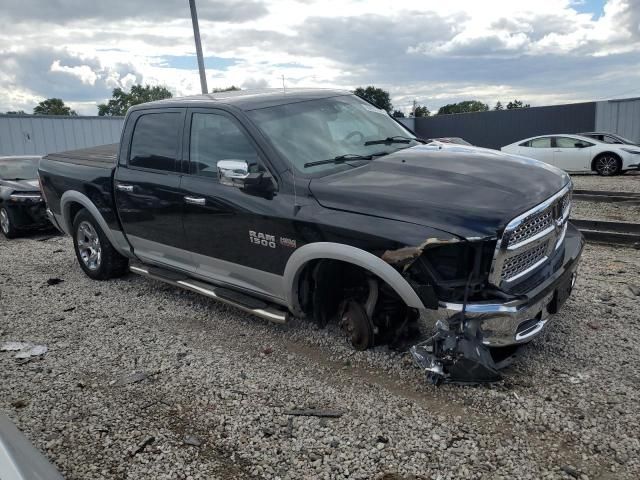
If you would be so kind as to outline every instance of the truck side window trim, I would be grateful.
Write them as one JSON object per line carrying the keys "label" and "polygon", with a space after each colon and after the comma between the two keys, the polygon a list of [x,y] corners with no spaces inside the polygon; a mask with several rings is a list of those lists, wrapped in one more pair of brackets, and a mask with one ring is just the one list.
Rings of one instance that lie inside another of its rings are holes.
{"label": "truck side window trim", "polygon": [[[184,130],[184,125],[185,109],[179,109],[155,110],[145,110],[134,113],[133,124],[129,137],[126,152],[126,167],[133,170],[146,171],[158,174],[171,175],[180,174],[180,170],[179,166],[182,159],[182,141]],[[163,114],[172,114],[179,115],[180,119],[176,134],[176,140],[175,144],[176,148],[173,168],[171,170],[165,169],[153,168],[136,165],[131,165],[131,158],[135,134],[140,120],[147,116],[154,115],[161,115]]]}
{"label": "truck side window trim", "polygon": [[209,115],[216,115],[227,119],[234,124],[243,135],[254,150],[258,160],[258,164],[264,171],[269,173],[273,177],[275,186],[278,183],[276,175],[273,174],[274,170],[266,159],[267,158],[260,145],[251,134],[238,119],[229,112],[221,109],[215,109],[195,108],[187,111],[187,120],[185,123],[185,131],[184,140],[185,144],[184,153],[184,162],[185,166],[182,171],[181,175],[186,176],[202,178],[209,178],[218,183],[217,177],[200,175],[197,173],[191,173],[191,145],[193,121],[196,114]]}

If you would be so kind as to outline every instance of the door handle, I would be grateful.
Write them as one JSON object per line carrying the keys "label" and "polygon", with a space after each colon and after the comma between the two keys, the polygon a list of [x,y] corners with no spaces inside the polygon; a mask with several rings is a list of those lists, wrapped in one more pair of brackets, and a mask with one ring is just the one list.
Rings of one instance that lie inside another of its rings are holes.
{"label": "door handle", "polygon": [[132,185],[121,184],[117,184],[116,187],[119,191],[129,192],[133,192],[134,186]]}
{"label": "door handle", "polygon": [[206,199],[204,198],[186,196],[185,195],[184,199],[186,203],[196,205],[202,205],[202,206],[206,204]]}

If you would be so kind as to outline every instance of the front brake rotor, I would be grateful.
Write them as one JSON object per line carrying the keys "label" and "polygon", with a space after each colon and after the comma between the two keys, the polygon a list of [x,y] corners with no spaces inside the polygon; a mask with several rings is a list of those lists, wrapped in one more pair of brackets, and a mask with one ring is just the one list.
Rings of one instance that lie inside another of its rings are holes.
{"label": "front brake rotor", "polygon": [[342,302],[340,310],[339,325],[346,334],[355,349],[361,351],[365,350],[373,346],[374,340],[374,334],[372,326],[363,305],[353,299],[349,299]]}

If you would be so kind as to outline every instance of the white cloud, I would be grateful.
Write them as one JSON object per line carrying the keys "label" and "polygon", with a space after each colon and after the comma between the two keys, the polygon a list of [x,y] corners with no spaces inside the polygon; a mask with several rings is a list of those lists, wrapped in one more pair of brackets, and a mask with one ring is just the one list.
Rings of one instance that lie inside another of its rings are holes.
{"label": "white cloud", "polygon": [[90,66],[86,65],[75,66],[71,67],[62,65],[59,60],[55,60],[51,65],[50,70],[52,72],[63,72],[68,73],[77,77],[85,84],[91,85],[95,85],[98,75],[94,72]]}
{"label": "white cloud", "polygon": [[[390,90],[395,105],[407,109],[415,97],[432,109],[450,101],[477,98],[492,104],[517,97],[538,104],[605,98],[640,85],[637,72],[640,68],[640,6],[637,0],[606,0],[603,12],[579,13],[576,0],[449,0],[445,2],[405,0],[249,0],[198,0],[205,56],[233,59],[234,64],[207,71],[209,87],[244,86],[281,86],[284,74],[287,85],[350,88],[371,83]],[[35,100],[55,95],[81,106],[83,112],[109,97],[111,89],[138,83],[164,84],[178,96],[199,93],[200,85],[195,63],[193,69],[177,68],[163,59],[193,55],[194,46],[187,2],[171,0],[161,2],[116,0],[100,5],[82,0],[58,0],[54,9],[50,0],[32,0],[26,9],[23,1],[6,0],[0,13],[0,110],[31,109]]]}

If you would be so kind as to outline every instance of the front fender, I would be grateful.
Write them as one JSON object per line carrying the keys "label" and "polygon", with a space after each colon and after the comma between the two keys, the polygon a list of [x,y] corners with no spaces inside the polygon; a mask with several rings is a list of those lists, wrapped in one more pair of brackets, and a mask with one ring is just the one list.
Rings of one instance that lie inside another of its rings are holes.
{"label": "front fender", "polygon": [[408,282],[390,265],[378,257],[364,250],[344,244],[329,242],[316,242],[302,246],[293,253],[287,262],[283,277],[285,298],[289,307],[294,314],[298,315],[302,313],[298,298],[299,276],[309,261],[326,259],[337,260],[359,266],[377,276],[389,285],[409,307],[419,309],[426,308],[423,303]]}

